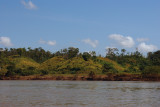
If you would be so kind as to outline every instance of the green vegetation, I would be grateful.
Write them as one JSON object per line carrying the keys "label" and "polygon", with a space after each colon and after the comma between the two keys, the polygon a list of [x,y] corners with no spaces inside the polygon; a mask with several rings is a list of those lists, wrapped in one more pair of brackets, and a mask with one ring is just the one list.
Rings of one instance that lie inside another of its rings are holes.
{"label": "green vegetation", "polygon": [[33,49],[29,48],[27,49],[23,48],[19,48],[17,49],[13,48],[7,49],[8,48],[2,49],[1,47],[0,56],[0,78],[6,77],[19,76],[40,75],[61,75],[59,74],[83,75],[81,74],[88,75],[90,79],[96,76],[94,75],[120,74],[131,74],[152,75],[159,75],[160,73],[160,51],[153,52],[149,52],[147,56],[148,57],[145,57],[139,52],[138,51],[130,53],[126,53],[126,49],[122,49],[120,53],[117,48],[109,48],[108,47],[107,52],[105,57],[100,56],[102,55],[97,56],[95,51],[90,52],[86,52],[80,53],[78,48],[71,47],[67,48],[61,50],[54,53],[52,53],[41,48],[37,48]]}

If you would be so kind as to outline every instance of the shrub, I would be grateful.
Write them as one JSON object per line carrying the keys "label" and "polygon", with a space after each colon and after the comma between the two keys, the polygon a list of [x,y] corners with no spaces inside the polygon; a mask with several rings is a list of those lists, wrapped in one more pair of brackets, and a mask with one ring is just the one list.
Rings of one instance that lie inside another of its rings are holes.
{"label": "shrub", "polygon": [[142,72],[143,75],[156,75],[160,74],[160,66],[149,66],[145,68]]}
{"label": "shrub", "polygon": [[25,70],[21,72],[22,77],[23,76],[27,76],[31,75],[36,74],[35,71],[32,70],[28,71],[30,70]]}
{"label": "shrub", "polygon": [[46,75],[50,73],[46,70],[41,70],[39,71],[41,75]]}
{"label": "shrub", "polygon": [[113,73],[117,73],[118,71],[112,66],[113,65],[109,63],[105,63],[103,66],[103,71],[102,72],[106,74],[106,73],[110,72]]}
{"label": "shrub", "polygon": [[6,75],[7,71],[7,69],[1,68],[0,71],[0,79]]}

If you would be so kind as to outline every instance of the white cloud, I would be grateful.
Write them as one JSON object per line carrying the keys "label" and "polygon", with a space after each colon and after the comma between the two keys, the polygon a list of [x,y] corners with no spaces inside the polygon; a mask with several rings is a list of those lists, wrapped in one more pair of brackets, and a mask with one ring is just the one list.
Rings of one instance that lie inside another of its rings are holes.
{"label": "white cloud", "polygon": [[113,34],[109,35],[109,38],[116,41],[118,44],[124,47],[129,48],[133,47],[135,43],[132,37],[129,36],[125,37],[123,35],[117,34]]}
{"label": "white cloud", "polygon": [[143,42],[144,43],[139,44],[138,46],[138,50],[144,52],[152,52],[158,49],[156,46],[152,45],[147,45],[147,44]]}
{"label": "white cloud", "polygon": [[81,41],[93,47],[94,48],[96,48],[98,44],[98,40],[85,39]]}
{"label": "white cloud", "polygon": [[32,9],[37,9],[37,6],[30,1],[26,2],[23,0],[21,2],[25,7],[26,8],[31,10]]}
{"label": "white cloud", "polygon": [[11,42],[10,38],[8,37],[0,37],[0,44],[4,46],[9,47],[13,45]]}
{"label": "white cloud", "polygon": [[47,44],[53,46],[56,44],[56,41],[48,41]]}
{"label": "white cloud", "polygon": [[52,46],[56,45],[56,41],[48,41],[40,40],[39,43],[42,44],[46,44]]}
{"label": "white cloud", "polygon": [[137,41],[140,42],[144,42],[150,40],[147,38],[137,38]]}

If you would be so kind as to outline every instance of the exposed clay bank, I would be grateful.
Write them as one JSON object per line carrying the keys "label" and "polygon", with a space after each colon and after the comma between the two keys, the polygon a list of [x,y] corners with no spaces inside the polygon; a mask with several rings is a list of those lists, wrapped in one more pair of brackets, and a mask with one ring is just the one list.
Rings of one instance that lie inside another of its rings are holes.
{"label": "exposed clay bank", "polygon": [[89,76],[85,76],[69,75],[48,75],[42,76],[38,75],[28,76],[20,76],[6,77],[2,77],[1,80],[68,80],[75,81],[73,80],[89,81],[160,81],[160,76],[158,75],[149,75],[143,76],[145,75],[131,74],[126,74],[128,75],[124,74],[123,75],[115,74],[111,74],[109,75],[101,75]]}

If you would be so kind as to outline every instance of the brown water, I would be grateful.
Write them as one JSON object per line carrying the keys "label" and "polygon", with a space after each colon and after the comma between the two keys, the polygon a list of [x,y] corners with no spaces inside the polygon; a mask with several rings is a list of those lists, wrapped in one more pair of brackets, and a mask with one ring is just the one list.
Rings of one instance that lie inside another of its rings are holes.
{"label": "brown water", "polygon": [[20,81],[0,81],[0,107],[159,107],[160,105],[160,82],[137,82],[103,81],[45,81],[24,81],[18,80]]}

